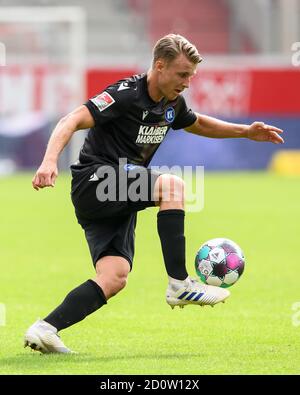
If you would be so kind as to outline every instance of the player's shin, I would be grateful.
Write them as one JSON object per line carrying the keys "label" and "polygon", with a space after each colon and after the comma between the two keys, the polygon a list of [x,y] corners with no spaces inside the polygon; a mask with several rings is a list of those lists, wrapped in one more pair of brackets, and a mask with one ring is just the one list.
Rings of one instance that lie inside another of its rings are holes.
{"label": "player's shin", "polygon": [[184,224],[184,220],[185,214],[184,210],[178,209],[171,209],[167,210],[159,211],[157,218],[157,227],[161,242],[162,249],[166,270],[169,276],[174,279],[185,280],[188,276],[185,264],[185,247]]}
{"label": "player's shin", "polygon": [[105,296],[99,285],[92,280],[87,281],[71,291],[60,305],[43,320],[54,326],[59,331],[68,327],[84,319],[88,315],[94,312],[107,303]]}

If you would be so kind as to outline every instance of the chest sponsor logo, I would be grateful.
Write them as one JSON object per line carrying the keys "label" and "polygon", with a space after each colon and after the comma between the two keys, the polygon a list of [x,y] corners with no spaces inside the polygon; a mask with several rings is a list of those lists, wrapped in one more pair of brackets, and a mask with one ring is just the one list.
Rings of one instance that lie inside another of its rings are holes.
{"label": "chest sponsor logo", "polygon": [[138,135],[136,141],[136,143],[143,144],[157,144],[161,143],[165,136],[168,130],[168,126],[145,126],[141,125],[139,129]]}
{"label": "chest sponsor logo", "polygon": [[166,109],[165,113],[165,117],[166,121],[170,123],[174,121],[175,117],[175,111],[173,107],[168,107],[170,108]]}
{"label": "chest sponsor logo", "polygon": [[99,95],[91,99],[91,100],[98,108],[100,112],[101,112],[113,104],[115,101],[112,96],[109,93],[105,92],[104,92]]}

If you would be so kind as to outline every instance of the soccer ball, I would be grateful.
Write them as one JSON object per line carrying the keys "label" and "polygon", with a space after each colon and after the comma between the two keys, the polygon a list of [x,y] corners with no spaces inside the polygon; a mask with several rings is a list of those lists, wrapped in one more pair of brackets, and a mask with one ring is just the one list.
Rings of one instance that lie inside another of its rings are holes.
{"label": "soccer ball", "polygon": [[209,285],[217,286],[225,288],[232,286],[240,277],[244,271],[245,259],[244,255],[240,247],[234,242],[228,239],[222,238],[215,238],[217,239],[212,239],[203,244],[198,251],[195,260],[195,266],[197,274],[203,282]]}

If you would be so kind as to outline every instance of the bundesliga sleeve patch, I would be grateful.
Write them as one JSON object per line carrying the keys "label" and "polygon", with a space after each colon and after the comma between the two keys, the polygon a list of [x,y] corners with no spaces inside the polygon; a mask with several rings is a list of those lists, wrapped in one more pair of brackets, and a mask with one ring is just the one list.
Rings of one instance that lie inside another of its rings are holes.
{"label": "bundesliga sleeve patch", "polygon": [[100,112],[101,112],[113,104],[115,101],[112,96],[108,93],[106,92],[104,92],[99,95],[89,100],[91,101],[97,106]]}

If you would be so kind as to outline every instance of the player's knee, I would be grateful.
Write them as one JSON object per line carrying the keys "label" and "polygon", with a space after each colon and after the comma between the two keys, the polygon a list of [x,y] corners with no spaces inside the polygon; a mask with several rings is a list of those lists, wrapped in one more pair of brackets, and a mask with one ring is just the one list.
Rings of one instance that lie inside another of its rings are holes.
{"label": "player's knee", "polygon": [[117,275],[114,280],[115,288],[116,291],[118,292],[122,290],[127,284],[127,275]]}
{"label": "player's knee", "polygon": [[127,283],[127,279],[130,268],[129,264],[127,260],[121,257],[105,256],[97,261],[96,266],[96,271],[97,275],[96,277],[96,281],[102,289],[107,299],[115,295],[125,287]]}
{"label": "player's knee", "polygon": [[111,291],[111,296],[113,296],[115,295],[123,289],[124,289],[127,283],[127,276],[117,276],[111,279],[110,287]]}
{"label": "player's knee", "polygon": [[104,292],[107,298],[109,298],[115,295],[122,290],[126,286],[127,282],[127,274],[123,273],[113,273],[115,274],[111,274],[108,276],[101,276],[101,279],[99,279],[101,283],[102,288],[104,288]]}
{"label": "player's knee", "polygon": [[164,174],[159,176],[158,180],[159,194],[159,202],[184,202],[184,194],[185,184],[183,180],[179,177],[175,175],[169,174]]}

